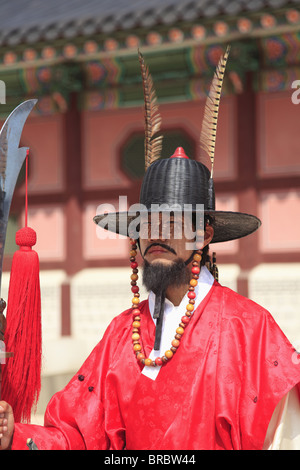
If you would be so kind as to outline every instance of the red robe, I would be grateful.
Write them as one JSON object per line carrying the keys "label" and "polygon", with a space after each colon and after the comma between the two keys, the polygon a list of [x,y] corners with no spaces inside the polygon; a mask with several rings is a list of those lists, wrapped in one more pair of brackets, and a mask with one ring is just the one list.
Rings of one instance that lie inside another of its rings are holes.
{"label": "red robe", "polygon": [[[46,410],[44,427],[16,423],[12,449],[25,449],[27,438],[31,437],[40,449],[138,450],[142,449],[163,450],[262,449],[267,428],[275,407],[282,397],[300,381],[300,362],[295,360],[295,351],[269,313],[263,308],[215,282],[209,293],[196,310],[185,332],[178,350],[170,362],[163,366],[154,381],[143,375],[132,350],[132,320],[131,309],[124,312],[113,320],[101,340],[78,372],[64,389],[53,396]],[[147,300],[141,304],[142,315],[141,326],[142,342],[147,355],[153,349],[155,331]]]}

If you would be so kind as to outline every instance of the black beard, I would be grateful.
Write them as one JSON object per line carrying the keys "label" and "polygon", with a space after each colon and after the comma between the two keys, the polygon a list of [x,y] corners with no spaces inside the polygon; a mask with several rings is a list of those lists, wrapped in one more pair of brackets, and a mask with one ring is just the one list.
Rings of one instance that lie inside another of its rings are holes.
{"label": "black beard", "polygon": [[185,284],[188,285],[190,278],[190,271],[183,260],[179,258],[169,265],[166,265],[163,263],[156,262],[151,264],[144,259],[143,278],[143,283],[147,291],[153,291],[155,295],[159,295],[166,291],[169,286],[178,287]]}

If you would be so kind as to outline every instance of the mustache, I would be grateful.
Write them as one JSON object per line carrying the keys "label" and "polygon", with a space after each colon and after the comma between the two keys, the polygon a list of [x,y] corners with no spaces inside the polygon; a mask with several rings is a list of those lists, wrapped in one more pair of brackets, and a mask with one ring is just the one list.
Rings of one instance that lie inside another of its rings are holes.
{"label": "mustache", "polygon": [[153,243],[147,247],[144,253],[144,257],[147,253],[152,247],[159,246],[170,252],[175,255],[176,255],[176,253],[174,249],[165,244],[161,243]]}

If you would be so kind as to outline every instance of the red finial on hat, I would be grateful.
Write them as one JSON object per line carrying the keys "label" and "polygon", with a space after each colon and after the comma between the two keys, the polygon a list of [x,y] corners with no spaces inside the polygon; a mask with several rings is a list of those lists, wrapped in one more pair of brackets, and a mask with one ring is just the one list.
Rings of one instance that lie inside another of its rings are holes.
{"label": "red finial on hat", "polygon": [[173,155],[169,158],[182,158],[189,159],[189,158],[185,153],[184,149],[182,147],[178,147],[175,151]]}

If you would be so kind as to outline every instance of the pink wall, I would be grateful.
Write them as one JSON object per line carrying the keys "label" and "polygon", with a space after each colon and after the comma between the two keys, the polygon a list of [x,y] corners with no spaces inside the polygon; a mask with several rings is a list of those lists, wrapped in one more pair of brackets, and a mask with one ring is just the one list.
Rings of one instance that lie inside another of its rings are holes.
{"label": "pink wall", "polygon": [[261,177],[269,177],[289,175],[291,176],[300,175],[300,160],[299,156],[300,148],[299,132],[300,126],[300,106],[292,103],[290,91],[273,93],[257,93],[258,110],[257,117],[257,137],[258,165],[258,172]]}
{"label": "pink wall", "polygon": [[[275,93],[257,93],[257,144],[258,176],[271,184],[272,179],[279,178],[273,188],[262,190],[259,196],[259,215],[263,222],[263,228],[260,232],[260,250],[264,253],[286,253],[298,251],[300,247],[300,193],[299,189],[300,177],[300,141],[299,136],[300,106],[292,103],[292,91],[284,91]],[[282,189],[278,184],[286,186]]]}
{"label": "pink wall", "polygon": [[64,132],[63,123],[64,121],[62,113],[49,116],[37,116],[28,119],[24,127],[22,135],[21,145],[30,147],[29,172],[30,170],[29,188],[30,194],[41,193],[51,193],[64,190]]}
{"label": "pink wall", "polygon": [[[257,202],[252,211],[262,219],[263,227],[259,232],[259,251],[263,254],[290,253],[300,250],[300,198],[299,191],[300,159],[299,120],[300,107],[292,103],[290,91],[277,93],[257,93],[256,98],[256,142],[257,176],[251,183]],[[117,109],[91,112],[85,111],[81,115],[82,131],[82,195],[78,200],[82,213],[82,259],[89,262],[113,259],[117,261],[127,259],[127,246],[125,240],[99,240],[92,220],[98,205],[104,202],[112,203],[121,194],[138,194],[136,183],[130,180],[120,169],[120,150],[132,133],[143,132],[143,106],[126,109]],[[72,161],[66,162],[65,114],[30,117],[24,127],[21,145],[30,146],[29,179],[30,224],[39,231],[38,245],[41,261],[67,262],[66,239],[66,193],[65,176]],[[242,165],[243,155],[237,155],[237,96],[223,98],[219,116],[215,162],[215,181],[222,187],[217,193],[217,210],[239,210],[238,161]],[[163,129],[181,128],[198,144],[204,108],[204,101],[160,105]],[[239,253],[239,241],[216,245],[218,254],[236,257]],[[294,220],[288,232],[283,233],[282,228],[285,220]],[[197,159],[201,155],[199,145]],[[98,198],[98,191],[103,199]]]}
{"label": "pink wall", "polygon": [[[84,111],[83,116],[83,151],[85,162],[83,170],[83,183],[85,189],[97,189],[105,187],[122,189],[131,185],[127,178],[119,169],[119,150],[133,132],[143,131],[143,108],[139,108],[96,111]],[[219,118],[215,165],[215,177],[220,180],[233,179],[236,175],[235,97],[227,97],[223,100]],[[197,143],[199,139],[204,109],[204,101],[164,105],[160,106],[162,121],[162,129],[177,128],[183,128]]]}

